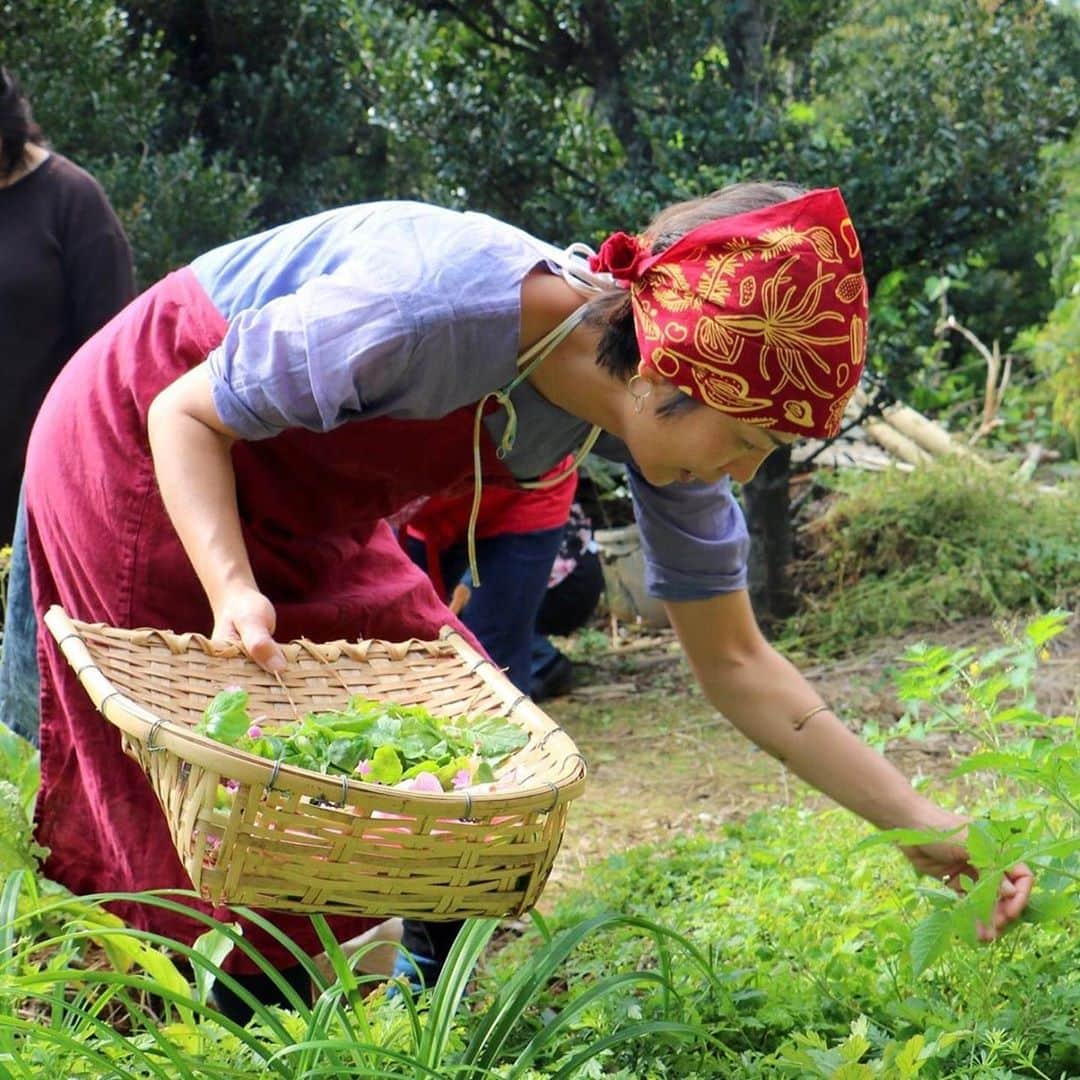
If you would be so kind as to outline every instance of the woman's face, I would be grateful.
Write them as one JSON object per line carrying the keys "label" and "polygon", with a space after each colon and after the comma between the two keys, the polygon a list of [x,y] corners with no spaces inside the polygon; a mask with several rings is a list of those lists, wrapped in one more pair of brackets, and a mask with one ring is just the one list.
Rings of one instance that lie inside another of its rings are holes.
{"label": "woman's face", "polygon": [[[650,483],[658,486],[695,480],[714,482],[727,475],[742,484],[749,481],[770,452],[778,446],[794,441],[794,436],[769,432],[766,428],[741,422],[713,408],[696,402],[667,416],[657,414],[657,408],[648,406],[630,420],[626,442],[639,469]],[[662,380],[650,396],[661,404],[678,391]]]}

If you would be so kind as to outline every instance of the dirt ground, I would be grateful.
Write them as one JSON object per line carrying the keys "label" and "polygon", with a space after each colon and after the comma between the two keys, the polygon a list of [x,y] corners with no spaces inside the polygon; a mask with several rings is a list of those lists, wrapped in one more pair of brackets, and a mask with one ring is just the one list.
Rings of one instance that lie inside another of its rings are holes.
{"label": "dirt ground", "polygon": [[[590,764],[587,790],[571,808],[563,844],[539,909],[549,909],[563,891],[579,882],[585,867],[621,850],[644,843],[662,844],[672,836],[700,831],[810,791],[773,759],[753,745],[704,701],[686,666],[672,631],[621,628],[616,639],[596,633],[561,643],[575,660],[575,687],[570,695],[544,703],[545,711],[569,731]],[[890,669],[908,646],[929,637],[922,633],[892,640],[857,657],[802,669],[824,696],[853,727],[870,716],[886,722],[903,714],[891,685]],[[1036,687],[1042,711],[1060,713],[1076,709],[1080,695],[1080,626],[1075,625],[1051,644],[1051,657],[1040,666]],[[940,742],[899,746],[888,755],[908,777],[949,771],[950,746]],[[935,643],[992,647],[1002,639],[990,620],[961,623],[931,637]],[[662,771],[655,766],[660,747],[666,756]]]}

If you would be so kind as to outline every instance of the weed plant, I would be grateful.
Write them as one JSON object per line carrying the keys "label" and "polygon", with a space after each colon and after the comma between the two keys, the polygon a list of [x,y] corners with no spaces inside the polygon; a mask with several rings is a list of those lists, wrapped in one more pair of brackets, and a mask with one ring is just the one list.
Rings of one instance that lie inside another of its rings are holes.
{"label": "weed plant", "polygon": [[[958,755],[953,781],[933,794],[972,819],[968,845],[980,880],[967,882],[963,898],[936,882],[913,880],[901,857],[883,846],[940,837],[904,831],[872,834],[846,811],[814,812],[794,806],[760,813],[708,836],[679,839],[666,849],[640,849],[613,858],[592,872],[588,888],[565,899],[550,920],[549,933],[609,910],[660,920],[706,951],[725,993],[711,992],[689,968],[674,983],[685,1016],[720,1035],[727,1057],[710,1056],[710,1049],[691,1045],[664,1056],[642,1041],[608,1053],[603,1075],[748,1078],[780,1076],[844,1079],[921,1077],[939,1080],[1033,1077],[1060,1079],[1080,1077],[1080,948],[1073,925],[1080,898],[1080,749],[1077,715],[1047,716],[1039,712],[1031,692],[1033,672],[1066,622],[1063,613],[1050,613],[983,654],[926,644],[909,651],[897,687],[909,710],[895,730],[867,729],[877,742],[956,734],[976,751]],[[545,1005],[555,1014],[594,980],[620,968],[648,968],[649,943],[619,927],[582,945]],[[986,916],[1005,868],[1024,860],[1035,870],[1037,884],[1023,924],[989,946],[975,944],[975,921]],[[496,958],[496,965],[517,964],[534,944],[528,937]],[[662,1013],[666,1006],[656,998],[635,1001],[643,1016]],[[618,1018],[610,1011],[591,1015],[597,1033]]]}
{"label": "weed plant", "polygon": [[[231,925],[197,913],[206,931],[191,947],[127,927],[100,906],[117,899],[174,909],[183,897],[162,895],[75,897],[37,877],[22,792],[34,781],[35,758],[13,735],[0,740],[0,758],[18,815],[0,819],[7,859],[0,887],[0,1077],[163,1080],[350,1077],[467,1080],[613,1077],[622,1080],[759,1080],[766,1077],[819,1077],[828,1080],[1004,1080],[1018,1076],[1062,1080],[1080,1076],[1080,949],[1071,926],[1080,902],[1080,751],[1077,716],[1044,716],[1031,695],[1032,673],[1066,623],[1064,614],[1051,612],[983,654],[928,645],[909,651],[898,687],[909,708],[898,727],[867,731],[877,741],[957,734],[976,752],[959,755],[950,792],[934,794],[971,818],[969,848],[979,875],[961,898],[934,882],[914,881],[900,857],[883,844],[925,838],[906,832],[871,834],[849,814],[785,806],[660,849],[631,850],[594,869],[589,885],[475,971],[497,924],[472,920],[458,938],[438,986],[418,999],[375,987],[376,977],[355,973],[362,952],[347,958],[320,917],[313,917],[332,969],[331,977],[255,912],[239,911],[278,938],[310,974],[317,996],[308,1006]],[[1024,924],[989,946],[974,945],[974,920],[987,913],[1003,869],[1021,859],[1035,868],[1037,887]],[[221,969],[229,950],[239,949],[279,982],[293,1009],[261,1006]],[[207,990],[219,978],[254,1007],[254,1020],[242,1028],[210,1009]]]}
{"label": "weed plant", "polygon": [[910,473],[836,474],[830,482],[836,492],[822,518],[805,524],[803,534],[812,551],[796,570],[802,610],[786,626],[780,646],[788,651],[824,657],[846,654],[874,639],[913,630],[930,630],[972,616],[994,616],[1072,606],[1080,595],[1080,561],[1077,557],[1077,523],[1080,519],[1080,485],[1063,485],[1052,493],[1040,493],[1005,471],[960,459],[937,461]]}

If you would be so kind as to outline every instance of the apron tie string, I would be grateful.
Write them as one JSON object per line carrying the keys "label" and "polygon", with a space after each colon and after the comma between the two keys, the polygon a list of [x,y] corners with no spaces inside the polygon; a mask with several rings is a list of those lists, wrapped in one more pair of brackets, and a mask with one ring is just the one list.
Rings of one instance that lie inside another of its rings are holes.
{"label": "apron tie string", "polygon": [[[474,489],[467,533],[467,546],[470,571],[475,588],[481,585],[476,554],[476,532],[483,489],[481,440],[483,420],[488,401],[493,399],[507,411],[507,422],[496,450],[496,456],[501,460],[512,451],[517,435],[518,419],[511,395],[570,333],[574,330],[584,317],[586,305],[581,305],[552,330],[537,342],[518,359],[519,372],[504,388],[486,393],[477,404],[474,416],[473,449]],[[594,428],[582,449],[575,457],[574,462],[557,479],[550,481],[534,481],[525,486],[547,487],[568,475],[569,471],[577,466],[599,436],[599,428]]]}
{"label": "apron tie string", "polygon": [[[467,543],[470,572],[475,588],[480,585],[475,536],[482,495],[481,435],[483,418],[488,400],[493,399],[507,411],[507,422],[495,454],[501,460],[512,451],[518,428],[518,417],[510,395],[571,332],[584,317],[586,305],[582,305],[517,359],[519,373],[505,388],[487,393],[477,405],[474,422],[473,450],[474,476],[474,492],[467,533]],[[610,274],[591,270],[589,260],[594,250],[582,243],[573,243],[563,250],[543,243],[548,258],[558,266],[563,280],[582,295],[591,296],[613,287],[614,281]],[[553,478],[524,482],[519,485],[527,489],[544,489],[558,484],[577,468],[594,446],[602,430],[595,425],[568,467]]]}

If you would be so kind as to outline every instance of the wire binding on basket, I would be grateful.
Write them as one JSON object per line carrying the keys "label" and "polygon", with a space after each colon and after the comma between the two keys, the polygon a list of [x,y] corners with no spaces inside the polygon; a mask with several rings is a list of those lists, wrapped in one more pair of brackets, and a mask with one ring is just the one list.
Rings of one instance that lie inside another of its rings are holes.
{"label": "wire binding on basket", "polygon": [[281,769],[281,758],[274,758],[270,776],[265,786],[267,791],[273,791]]}
{"label": "wire binding on basket", "polygon": [[543,736],[538,745],[539,750],[545,749],[548,741],[553,735],[564,733],[564,729],[559,726],[555,726]]}
{"label": "wire binding on basket", "polygon": [[152,724],[145,743],[145,748],[148,753],[159,753],[167,749],[166,747],[154,745],[158,731],[166,721],[158,717]]}
{"label": "wire binding on basket", "polygon": [[588,766],[588,760],[579,752],[576,751],[563,758],[563,764],[566,765],[566,763],[571,762],[576,759],[580,761],[583,768],[587,770]]}

